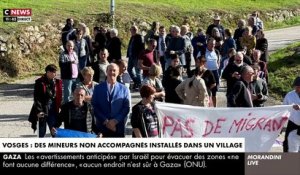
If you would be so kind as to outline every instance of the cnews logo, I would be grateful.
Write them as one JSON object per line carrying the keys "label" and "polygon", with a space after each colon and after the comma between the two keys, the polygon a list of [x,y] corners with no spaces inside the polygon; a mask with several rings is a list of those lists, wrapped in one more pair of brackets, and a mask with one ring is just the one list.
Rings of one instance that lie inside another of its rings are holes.
{"label": "cnews logo", "polygon": [[3,16],[31,16],[32,14],[32,10],[30,9],[3,9]]}
{"label": "cnews logo", "polygon": [[32,10],[28,8],[24,9],[3,9],[3,21],[6,22],[31,22],[31,20]]}

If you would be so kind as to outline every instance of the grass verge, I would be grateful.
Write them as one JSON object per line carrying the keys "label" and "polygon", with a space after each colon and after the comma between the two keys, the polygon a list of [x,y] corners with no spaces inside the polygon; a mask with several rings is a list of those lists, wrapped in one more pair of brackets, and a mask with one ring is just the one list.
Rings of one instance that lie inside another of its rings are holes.
{"label": "grass verge", "polygon": [[279,50],[270,56],[270,57],[268,65],[269,75],[269,88],[271,95],[272,96],[278,100],[282,100],[286,93],[292,90],[293,89],[292,84],[294,80],[297,76],[300,76],[300,56],[294,54],[296,48],[300,48],[300,42],[291,45],[285,48]]}

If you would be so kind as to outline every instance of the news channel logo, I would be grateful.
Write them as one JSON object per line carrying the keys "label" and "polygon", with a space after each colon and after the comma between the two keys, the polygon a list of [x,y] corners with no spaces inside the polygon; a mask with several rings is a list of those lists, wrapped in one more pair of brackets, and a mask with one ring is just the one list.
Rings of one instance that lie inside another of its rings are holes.
{"label": "news channel logo", "polygon": [[3,9],[3,22],[31,22],[32,18],[31,20],[32,13],[32,9],[26,8],[21,8],[23,9],[17,8],[19,9],[14,8],[16,9]]}

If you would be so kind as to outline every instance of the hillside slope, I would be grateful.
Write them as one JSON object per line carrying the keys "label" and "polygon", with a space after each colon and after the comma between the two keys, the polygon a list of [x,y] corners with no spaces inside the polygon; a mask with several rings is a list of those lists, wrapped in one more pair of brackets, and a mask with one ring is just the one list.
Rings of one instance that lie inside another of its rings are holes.
{"label": "hillside slope", "polygon": [[[65,19],[70,17],[74,18],[76,23],[80,22],[84,22],[91,28],[102,25],[112,27],[112,18],[109,12],[110,4],[110,0],[89,0],[81,1],[61,0],[57,1],[53,0],[42,0],[38,1],[34,0],[1,0],[0,5],[6,9],[13,8],[32,8],[32,22],[28,23],[0,23],[0,38],[1,50],[0,59],[1,63],[0,68],[0,82],[5,82],[12,78],[20,77],[42,72],[45,65],[51,63],[57,63],[59,44],[60,46],[60,29],[65,24]],[[265,0],[226,0],[228,1],[218,0],[213,1],[205,0],[134,0],[115,0],[116,4],[115,9],[115,26],[119,31],[119,36],[122,40],[123,44],[123,56],[128,43],[129,36],[129,29],[132,24],[137,24],[144,34],[147,31],[153,21],[158,21],[167,27],[173,24],[181,25],[186,23],[190,25],[192,31],[196,31],[198,27],[206,28],[212,21],[213,14],[219,14],[222,18],[221,22],[225,28],[236,29],[236,23],[239,18],[246,19],[249,14],[255,10],[259,11],[267,29],[273,28],[275,24],[292,19],[288,25],[293,25],[300,24],[300,0],[272,0],[272,2]],[[0,13],[1,20],[4,13]]]}

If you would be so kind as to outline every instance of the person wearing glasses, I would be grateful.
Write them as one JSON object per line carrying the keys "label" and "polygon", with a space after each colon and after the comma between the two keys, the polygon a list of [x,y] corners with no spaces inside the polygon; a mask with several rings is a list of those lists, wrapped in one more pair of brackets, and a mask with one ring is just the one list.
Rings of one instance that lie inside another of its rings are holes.
{"label": "person wearing glasses", "polygon": [[227,106],[229,106],[228,100],[228,96],[236,81],[238,81],[241,77],[241,71],[243,67],[247,65],[244,61],[243,62],[244,56],[242,52],[237,52],[235,56],[234,55],[234,60],[233,62],[228,64],[224,70],[222,74],[222,78],[226,80],[227,82],[227,90],[226,94],[227,98]]}
{"label": "person wearing glasses", "polygon": [[253,80],[254,75],[254,71],[252,67],[247,65],[248,66],[243,67],[241,71],[241,77],[239,81],[236,81],[228,96],[228,101],[229,107],[253,107],[253,104],[252,99],[254,98],[253,95],[253,88],[251,83]]}

